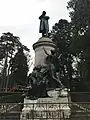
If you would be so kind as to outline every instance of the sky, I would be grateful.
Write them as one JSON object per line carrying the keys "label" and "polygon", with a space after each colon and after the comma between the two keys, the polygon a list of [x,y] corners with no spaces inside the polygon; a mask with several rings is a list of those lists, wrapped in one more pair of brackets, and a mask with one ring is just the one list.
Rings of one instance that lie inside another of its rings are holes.
{"label": "sky", "polygon": [[0,36],[5,32],[10,32],[12,33],[16,36],[20,37],[20,41],[30,49],[32,57],[33,56],[34,56],[33,48],[32,47],[33,43],[37,42],[41,35],[39,32],[39,24],[40,22],[38,18],[42,13],[42,11],[46,11],[47,15],[50,17],[49,22],[49,28],[51,29],[53,25],[61,19],[65,19],[70,20],[69,16],[69,12],[66,7],[67,5],[67,1],[69,0],[0,0],[0,32]]}

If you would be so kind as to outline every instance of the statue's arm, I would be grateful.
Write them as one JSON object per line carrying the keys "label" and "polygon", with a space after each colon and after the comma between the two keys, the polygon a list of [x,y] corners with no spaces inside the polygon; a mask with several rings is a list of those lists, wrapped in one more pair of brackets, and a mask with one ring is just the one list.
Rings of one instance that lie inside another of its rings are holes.
{"label": "statue's arm", "polygon": [[62,55],[60,54],[58,57],[58,59],[60,59]]}
{"label": "statue's arm", "polygon": [[51,55],[49,54],[48,53],[45,49],[44,46],[43,49],[46,55]]}
{"label": "statue's arm", "polygon": [[38,18],[41,20],[43,16],[42,15]]}
{"label": "statue's arm", "polygon": [[56,76],[51,77],[60,84],[58,85],[62,85],[61,81],[58,79],[54,77]]}

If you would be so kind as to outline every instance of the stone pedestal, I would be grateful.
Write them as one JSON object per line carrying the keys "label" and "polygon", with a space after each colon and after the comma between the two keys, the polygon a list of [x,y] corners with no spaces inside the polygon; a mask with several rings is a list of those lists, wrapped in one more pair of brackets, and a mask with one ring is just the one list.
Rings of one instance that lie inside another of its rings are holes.
{"label": "stone pedestal", "polygon": [[46,64],[45,63],[45,59],[47,55],[46,54],[44,51],[44,48],[46,50],[48,54],[51,54],[51,50],[54,50],[56,46],[55,45],[55,44],[50,38],[46,37],[41,37],[38,41],[38,43],[37,41],[34,45],[33,43],[33,48],[35,51],[35,66],[42,65],[40,66],[45,66]]}
{"label": "stone pedestal", "polygon": [[[30,100],[25,98],[24,101],[24,108],[22,109],[21,118],[20,120],[35,120],[33,119],[37,118],[37,120],[46,119],[48,118],[48,120],[51,120],[51,118],[55,120],[56,119],[61,119],[63,118],[63,114],[67,119],[69,119],[70,113],[70,108],[68,104],[69,100],[68,102],[68,95],[66,87],[65,90],[64,88],[61,92],[61,96],[59,97],[52,96],[50,95],[52,97],[43,98],[39,98],[35,100]],[[58,95],[58,92],[52,91],[54,95],[55,94],[57,93]]]}

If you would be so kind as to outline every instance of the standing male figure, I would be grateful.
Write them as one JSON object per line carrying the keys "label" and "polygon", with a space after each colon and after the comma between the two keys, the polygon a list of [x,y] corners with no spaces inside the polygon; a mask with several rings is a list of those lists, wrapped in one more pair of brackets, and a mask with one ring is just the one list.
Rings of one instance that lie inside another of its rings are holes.
{"label": "standing male figure", "polygon": [[47,14],[45,13],[47,12],[43,11],[41,16],[39,17],[40,21],[40,24],[39,33],[42,33],[42,38],[44,36],[48,36],[49,28],[48,19],[49,21],[49,16],[44,16]]}

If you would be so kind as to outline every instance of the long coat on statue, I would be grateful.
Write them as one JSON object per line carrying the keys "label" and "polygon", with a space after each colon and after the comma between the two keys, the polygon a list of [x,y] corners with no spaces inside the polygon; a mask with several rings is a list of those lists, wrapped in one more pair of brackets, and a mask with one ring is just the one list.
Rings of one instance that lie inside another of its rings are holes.
{"label": "long coat on statue", "polygon": [[39,32],[42,33],[47,34],[49,30],[49,26],[48,21],[49,17],[47,16],[40,15],[42,16],[39,17],[40,21],[40,25]]}

